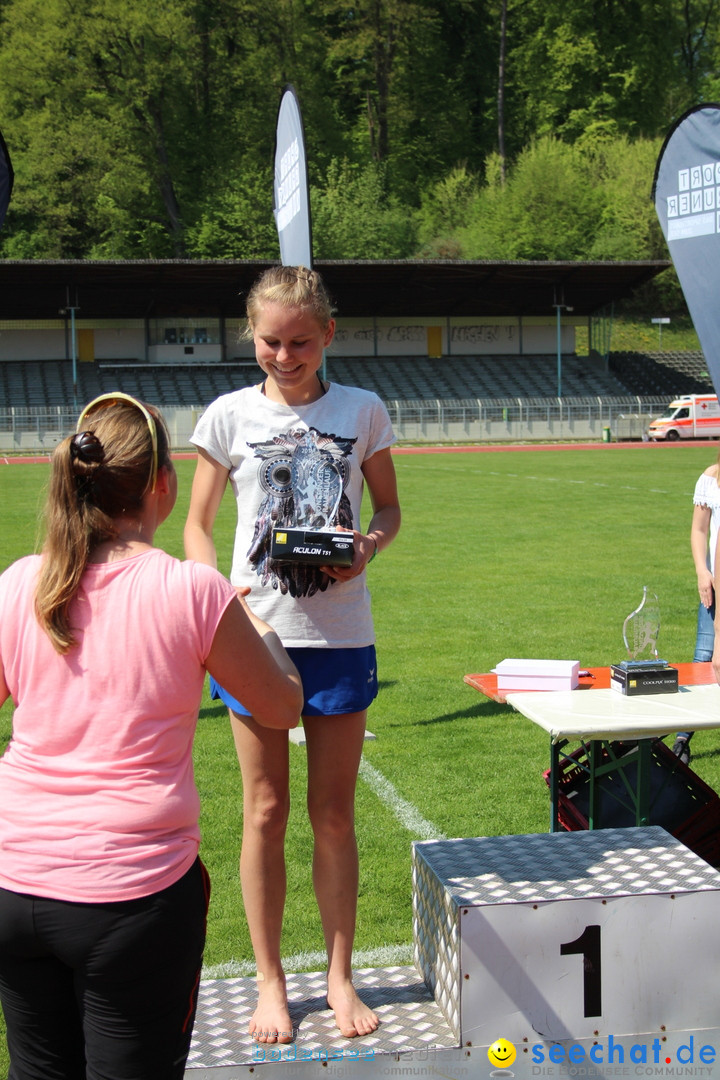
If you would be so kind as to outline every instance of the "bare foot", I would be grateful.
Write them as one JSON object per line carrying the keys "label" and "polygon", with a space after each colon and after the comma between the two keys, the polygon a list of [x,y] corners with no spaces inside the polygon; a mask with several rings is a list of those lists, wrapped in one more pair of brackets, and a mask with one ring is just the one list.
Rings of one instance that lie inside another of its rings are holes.
{"label": "bare foot", "polygon": [[329,981],[327,999],[329,1007],[334,1011],[336,1025],[344,1037],[355,1037],[369,1034],[377,1029],[380,1023],[379,1017],[359,997],[351,981],[343,979],[333,983],[332,992]]}
{"label": "bare foot", "polygon": [[258,1043],[289,1043],[293,1041],[294,1034],[288,1008],[285,979],[281,978],[276,980],[258,980],[258,1001],[256,1009],[249,1023],[249,1033]]}

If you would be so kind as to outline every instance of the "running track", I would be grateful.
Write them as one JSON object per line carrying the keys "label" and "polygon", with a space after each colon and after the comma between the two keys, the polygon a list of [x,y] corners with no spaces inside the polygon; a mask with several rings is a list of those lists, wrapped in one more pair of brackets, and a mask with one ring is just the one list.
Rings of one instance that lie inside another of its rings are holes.
{"label": "running track", "polygon": [[[451,445],[425,445],[394,447],[392,451],[393,455],[414,454],[476,453],[576,450],[611,450],[619,448],[629,449],[634,448],[640,449],[694,446],[716,446],[717,440],[688,439],[669,443],[635,441],[607,443],[599,441],[584,443],[554,443]],[[47,464],[50,459],[50,454],[31,456],[5,456],[0,454],[0,464]],[[197,455],[193,452],[172,453],[173,460],[192,459]]]}

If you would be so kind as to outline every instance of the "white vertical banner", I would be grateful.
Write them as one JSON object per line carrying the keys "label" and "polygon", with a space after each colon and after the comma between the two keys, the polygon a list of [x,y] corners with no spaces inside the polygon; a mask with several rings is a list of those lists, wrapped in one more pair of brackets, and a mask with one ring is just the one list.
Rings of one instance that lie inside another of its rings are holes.
{"label": "white vertical banner", "polygon": [[693,107],[680,117],[670,130],[658,157],[652,191],[655,207],[716,392],[720,394],[720,227],[720,104],[706,104]]}
{"label": "white vertical banner", "polygon": [[274,211],[280,246],[281,261],[283,265],[302,265],[312,268],[312,239],[308,179],[302,119],[297,96],[292,86],[287,86],[283,92],[277,118],[274,176]]}

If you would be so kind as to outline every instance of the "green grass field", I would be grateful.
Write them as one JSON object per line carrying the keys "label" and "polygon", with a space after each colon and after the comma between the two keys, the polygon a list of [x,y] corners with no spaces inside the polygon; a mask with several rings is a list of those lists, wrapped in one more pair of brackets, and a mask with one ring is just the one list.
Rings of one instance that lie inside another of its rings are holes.
{"label": "green grass field", "polygon": [[[429,835],[454,837],[545,832],[549,822],[549,798],[542,774],[549,761],[547,736],[510,708],[489,702],[463,683],[464,673],[487,671],[506,656],[579,659],[583,667],[608,664],[623,658],[622,623],[648,586],[659,596],[662,619],[660,654],[672,662],[692,659],[698,593],[688,544],[693,490],[698,474],[717,458],[717,444],[608,446],[594,448],[405,453],[395,456],[405,523],[397,540],[369,569],[377,633],[381,691],[368,720],[377,740],[367,743],[356,803],[361,875],[356,949],[361,966],[408,961],[412,937],[410,844]],[[214,879],[206,962],[211,975],[251,973],[253,966],[237,877],[241,824],[241,783],[224,708],[205,696],[196,741],[197,779],[202,799],[203,856]],[[322,937],[310,883],[311,837],[304,808],[304,748],[292,748],[292,809],[287,846],[289,890],[283,949],[295,969],[318,969]],[[0,465],[1,567],[37,545],[38,517],[48,465]],[[158,543],[178,556],[194,462],[178,461],[180,495],[175,513],[158,534]],[[712,788],[720,788],[720,730],[695,736],[693,766]],[[227,498],[215,531],[224,569],[229,569],[234,508]],[[0,734],[5,741],[12,730],[9,704],[0,711]]]}

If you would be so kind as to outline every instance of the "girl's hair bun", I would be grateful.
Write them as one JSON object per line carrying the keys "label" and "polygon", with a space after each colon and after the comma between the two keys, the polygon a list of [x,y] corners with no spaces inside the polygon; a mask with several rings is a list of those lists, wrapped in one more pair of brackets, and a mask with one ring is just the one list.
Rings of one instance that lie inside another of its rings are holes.
{"label": "girl's hair bun", "polygon": [[71,455],[73,459],[78,459],[84,463],[101,463],[104,459],[104,450],[100,441],[94,433],[89,431],[83,431],[76,434],[71,441]]}

